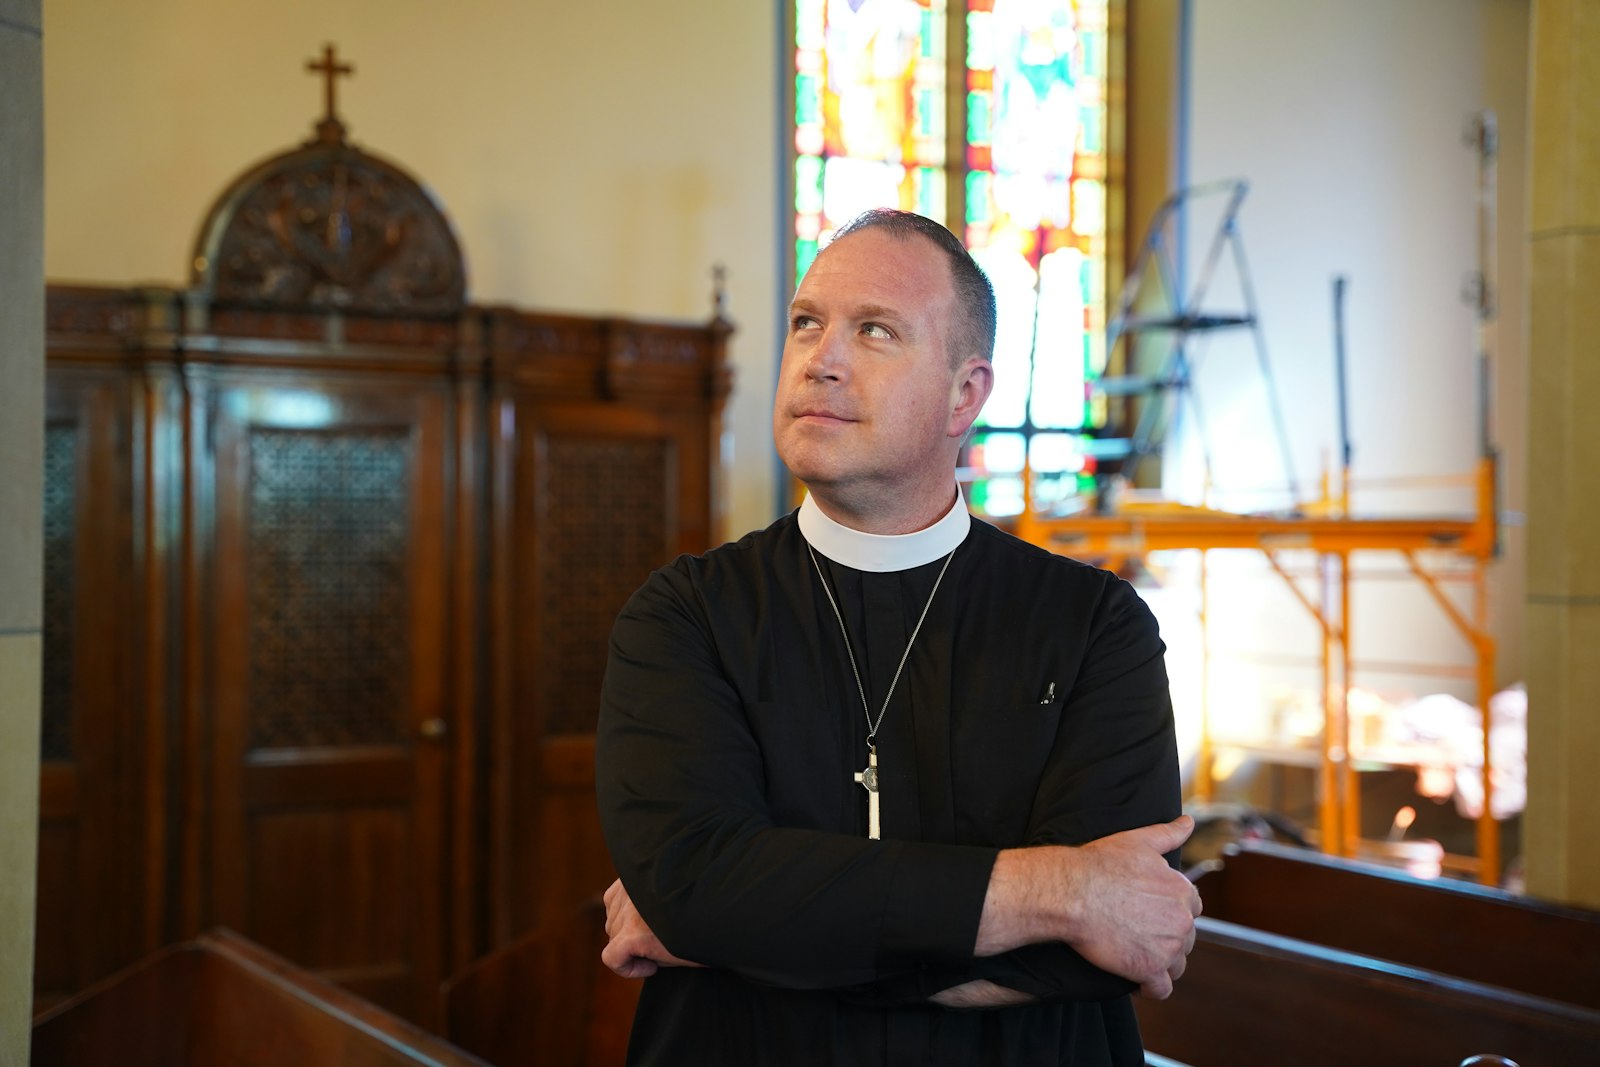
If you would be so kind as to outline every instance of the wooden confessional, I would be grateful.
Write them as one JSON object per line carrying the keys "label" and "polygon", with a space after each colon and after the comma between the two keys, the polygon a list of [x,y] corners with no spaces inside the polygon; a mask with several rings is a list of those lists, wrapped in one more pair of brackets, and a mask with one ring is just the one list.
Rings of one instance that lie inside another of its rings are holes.
{"label": "wooden confessional", "polygon": [[394,1011],[427,1022],[445,975],[604,888],[611,876],[592,801],[593,732],[610,621],[651,568],[712,543],[720,412],[730,384],[720,292],[709,323],[684,326],[470,305],[462,256],[445,214],[404,170],[350,144],[331,107],[312,140],[251,168],[222,193],[200,227],[188,289],[48,287],[44,712],[36,990],[41,1007],[165,945],[222,924]]}

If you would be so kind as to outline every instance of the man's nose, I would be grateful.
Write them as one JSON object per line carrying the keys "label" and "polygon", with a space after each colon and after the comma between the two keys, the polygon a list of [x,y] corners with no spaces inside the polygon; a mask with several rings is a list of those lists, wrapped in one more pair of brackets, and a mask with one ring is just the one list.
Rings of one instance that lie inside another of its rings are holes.
{"label": "man's nose", "polygon": [[810,351],[805,366],[806,377],[819,381],[839,381],[848,375],[849,355],[846,339],[839,330],[829,325],[824,331]]}

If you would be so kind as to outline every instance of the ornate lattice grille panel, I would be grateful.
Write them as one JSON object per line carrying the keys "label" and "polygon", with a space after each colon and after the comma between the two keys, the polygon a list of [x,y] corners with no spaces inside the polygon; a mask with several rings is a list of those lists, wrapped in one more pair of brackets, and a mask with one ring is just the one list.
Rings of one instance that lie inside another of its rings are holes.
{"label": "ornate lattice grille panel", "polygon": [[547,734],[594,733],[610,631],[619,610],[652,569],[665,562],[671,487],[671,448],[665,440],[554,438],[548,442],[547,490],[540,528],[538,559],[543,602],[537,609],[541,624],[540,685],[545,702]]}
{"label": "ornate lattice grille panel", "polygon": [[73,755],[72,732],[75,602],[76,467],[78,448],[78,428],[68,424],[50,424],[45,431],[44,498],[44,601],[42,713],[42,760],[70,760]]}
{"label": "ornate lattice grille panel", "polygon": [[250,742],[256,748],[306,747],[394,742],[402,738],[406,665],[405,584],[410,450],[406,431],[349,433],[257,429],[250,436],[249,518],[247,540],[250,612]]}

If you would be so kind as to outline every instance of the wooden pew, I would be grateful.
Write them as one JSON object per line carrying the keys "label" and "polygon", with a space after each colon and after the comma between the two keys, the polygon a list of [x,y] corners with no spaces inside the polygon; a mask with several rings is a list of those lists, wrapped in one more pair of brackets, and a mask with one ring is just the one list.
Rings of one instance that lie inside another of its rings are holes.
{"label": "wooden pew", "polygon": [[1529,994],[1600,1010],[1600,913],[1545,903],[1457,880],[1422,880],[1393,869],[1253,840],[1229,845],[1221,860],[1193,876],[1208,917]]}
{"label": "wooden pew", "polygon": [[1198,1067],[1343,1067],[1356,1062],[1368,1067],[1453,1067],[1472,1056],[1490,1053],[1508,1057],[1524,1067],[1557,1067],[1593,1063],[1600,1046],[1600,1012],[1301,941],[1202,916],[1197,922],[1197,942],[1173,996],[1166,1001],[1138,1000],[1135,1004],[1147,1049]]}
{"label": "wooden pew", "polygon": [[542,1067],[619,1067],[624,1063],[629,1033],[642,982],[617,977],[599,961],[606,940],[604,904],[595,897],[565,920],[549,923],[479,960],[446,982],[442,989],[444,1032],[450,1041],[492,1063],[508,1067],[535,1063]]}
{"label": "wooden pew", "polygon": [[364,1067],[425,1064],[434,1067],[485,1067],[482,1061],[345,990],[306,972],[227,929],[216,929],[188,942],[171,946],[46,1011],[33,1021],[32,1067],[99,1067],[106,1064],[132,1064],[147,1067],[301,1067],[318,1064]]}

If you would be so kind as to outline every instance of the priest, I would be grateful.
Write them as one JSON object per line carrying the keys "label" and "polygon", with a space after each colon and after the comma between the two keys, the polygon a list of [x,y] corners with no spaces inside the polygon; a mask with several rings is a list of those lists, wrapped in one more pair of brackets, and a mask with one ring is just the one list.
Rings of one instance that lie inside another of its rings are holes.
{"label": "priest", "polygon": [[608,892],[606,965],[644,980],[628,1054],[631,1064],[1141,1064],[1144,1058],[1130,995],[1169,996],[1192,947],[1199,895],[1169,861],[1193,827],[1181,810],[1173,720],[1157,623],[1132,588],[1114,575],[1031,546],[969,515],[953,474],[959,448],[992,389],[995,304],[990,283],[949,230],[916,214],[880,209],[845,225],[812,263],[791,304],[772,425],[780,457],[809,490],[801,507],[760,532],[655,571],[615,621],[597,739],[597,794],[605,835],[620,878]]}

